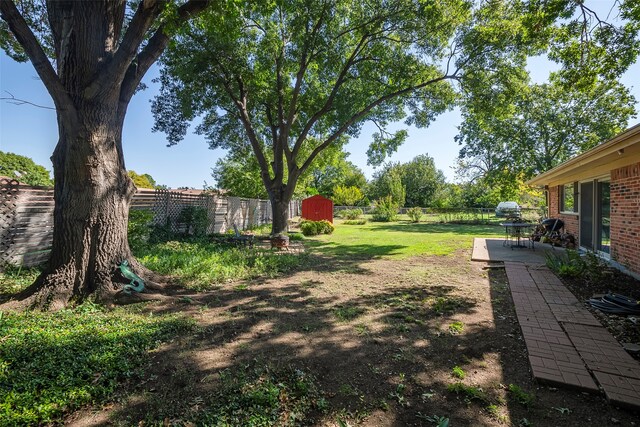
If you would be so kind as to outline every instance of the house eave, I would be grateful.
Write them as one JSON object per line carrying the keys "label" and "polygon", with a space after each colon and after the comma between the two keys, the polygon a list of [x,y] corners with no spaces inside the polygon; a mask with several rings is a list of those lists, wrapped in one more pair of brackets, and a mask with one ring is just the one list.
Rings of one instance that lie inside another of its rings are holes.
{"label": "house eave", "polygon": [[640,124],[636,124],[610,140],[539,175],[526,182],[528,185],[535,186],[555,185],[579,180],[591,176],[596,176],[626,164],[632,164],[640,161]]}

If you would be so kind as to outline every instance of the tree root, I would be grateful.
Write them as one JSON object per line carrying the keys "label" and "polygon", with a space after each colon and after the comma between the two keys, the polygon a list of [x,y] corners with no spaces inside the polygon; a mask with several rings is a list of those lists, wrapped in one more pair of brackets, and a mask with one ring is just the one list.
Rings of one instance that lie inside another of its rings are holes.
{"label": "tree root", "polygon": [[[131,304],[150,301],[165,301],[173,298],[166,294],[173,294],[179,286],[169,282],[168,278],[151,271],[138,262],[135,258],[131,257],[130,263],[132,270],[144,280],[145,286],[143,292],[135,292],[127,293],[122,291],[123,285],[112,272],[100,276],[99,283],[95,283],[78,288],[75,283],[77,276],[73,265],[61,267],[54,271],[46,270],[39,276],[33,284],[0,305],[0,310],[21,311],[31,309],[45,311],[55,311],[65,308],[69,305],[91,300],[106,306]],[[88,288],[93,289],[91,293]]]}

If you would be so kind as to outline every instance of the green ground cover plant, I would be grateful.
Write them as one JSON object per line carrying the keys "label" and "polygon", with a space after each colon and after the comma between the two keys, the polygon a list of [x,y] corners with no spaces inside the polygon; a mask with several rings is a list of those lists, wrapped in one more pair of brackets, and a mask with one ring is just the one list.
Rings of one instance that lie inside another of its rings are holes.
{"label": "green ground cover plant", "polygon": [[452,369],[452,376],[453,376],[459,379],[464,379],[466,375],[465,371],[460,367],[458,366],[454,366]]}
{"label": "green ground cover plant", "polygon": [[304,236],[302,233],[296,232],[289,232],[288,234],[290,241],[302,241],[304,240]]}
{"label": "green ground cover plant", "polygon": [[365,219],[358,219],[356,220],[346,220],[342,222],[342,224],[347,225],[363,225],[367,223],[367,220]]}
{"label": "green ground cover plant", "polygon": [[525,407],[529,407],[535,400],[535,396],[532,394],[526,392],[519,386],[515,384],[509,384],[508,389],[510,396],[517,402]]}
{"label": "green ground cover plant", "polygon": [[141,306],[125,308],[108,311],[88,302],[80,306],[52,313],[34,312],[29,311],[20,313],[5,312],[0,314],[0,389],[0,416],[3,425],[38,425],[61,422],[64,414],[86,404],[108,400],[124,380],[137,378],[145,366],[148,351],[179,333],[185,333],[194,328],[192,321],[175,315],[152,316],[143,312]]}
{"label": "green ground cover plant", "polygon": [[18,266],[6,265],[0,268],[0,301],[2,295],[10,295],[20,291],[35,281],[41,270],[37,268],[25,268]]}
{"label": "green ground cover plant", "polygon": [[457,321],[455,321],[449,325],[449,332],[453,335],[457,335],[462,333],[464,329],[464,325],[463,322]]}
{"label": "green ground cover plant", "polygon": [[185,241],[172,241],[144,246],[133,253],[148,268],[158,273],[171,276],[179,280],[187,288],[195,290],[207,290],[219,283],[232,280],[250,278],[261,276],[274,277],[280,273],[287,272],[299,266],[306,258],[304,254],[277,253],[270,250],[265,250],[236,247],[204,240],[190,240]]}
{"label": "green ground cover plant", "polygon": [[489,405],[490,401],[488,397],[484,391],[480,387],[466,385],[461,382],[457,382],[448,385],[447,388],[448,391],[456,394],[461,396],[466,401],[478,401],[485,405]]}
{"label": "green ground cover plant", "polygon": [[[219,292],[196,293],[109,312],[88,304],[74,310],[73,315],[27,313],[9,327],[0,319],[1,370],[0,392],[16,401],[12,368],[24,362],[34,373],[27,390],[38,390],[23,398],[22,412],[6,404],[0,408],[0,425],[50,425],[61,424],[69,419],[85,425],[98,418],[119,425],[332,425],[376,425],[379,414],[398,424],[447,425],[449,418],[470,425],[516,425],[526,417],[534,425],[604,425],[613,415],[627,425],[633,418],[595,399],[583,407],[584,399],[571,391],[537,388],[528,374],[526,358],[522,360],[518,326],[505,321],[501,327],[493,328],[496,313],[510,313],[505,272],[495,268],[487,272],[468,260],[472,239],[477,236],[502,236],[502,227],[480,225],[413,223],[406,221],[342,227],[340,219],[334,234],[303,239],[308,256],[257,249],[238,248],[201,239],[186,239],[180,242],[148,243],[133,253],[164,257],[182,268],[182,278],[228,263],[225,257],[273,256],[277,261],[295,256],[290,273],[269,280],[233,281],[248,273],[243,262],[218,285]],[[39,272],[15,269],[4,276],[18,290],[28,284]],[[518,403],[524,398],[502,384],[518,384],[525,390],[537,390],[533,404]],[[144,362],[150,349],[177,334],[185,339],[160,348],[151,365]],[[201,324],[180,326],[182,319],[148,314],[177,310]],[[26,361],[26,348],[52,355],[48,358]],[[36,341],[30,338],[35,328],[29,316],[36,316],[41,333]],[[8,343],[23,354],[22,359],[6,356]],[[461,327],[458,334],[450,334],[447,328],[456,320]],[[65,375],[52,381],[54,364]],[[212,278],[205,275],[198,280],[210,287]],[[208,361],[224,361],[214,367]],[[167,266],[168,274],[178,275]],[[74,327],[77,332],[62,333]]]}
{"label": "green ground cover plant", "polygon": [[346,322],[350,321],[363,314],[365,310],[359,307],[338,307],[334,309],[334,314],[339,321]]}

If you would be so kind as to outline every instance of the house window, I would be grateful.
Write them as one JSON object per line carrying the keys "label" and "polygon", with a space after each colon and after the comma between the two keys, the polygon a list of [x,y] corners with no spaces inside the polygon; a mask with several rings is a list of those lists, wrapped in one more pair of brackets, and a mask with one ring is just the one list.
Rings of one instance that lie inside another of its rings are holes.
{"label": "house window", "polygon": [[572,213],[577,212],[577,183],[571,183],[560,186],[560,212],[570,212]]}

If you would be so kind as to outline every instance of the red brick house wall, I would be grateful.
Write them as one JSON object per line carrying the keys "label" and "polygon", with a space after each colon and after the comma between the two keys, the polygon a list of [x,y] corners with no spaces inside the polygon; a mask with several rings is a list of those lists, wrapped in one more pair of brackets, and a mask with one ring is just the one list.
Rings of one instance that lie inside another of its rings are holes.
{"label": "red brick house wall", "polygon": [[640,163],[616,169],[611,172],[610,192],[611,200],[611,255],[614,260],[633,271],[640,272]]}
{"label": "red brick house wall", "polygon": [[554,186],[549,188],[548,192],[549,214],[549,218],[557,218],[559,215],[559,186]]}
{"label": "red brick house wall", "polygon": [[579,217],[577,214],[573,215],[561,214],[559,210],[560,206],[560,186],[554,186],[549,188],[549,218],[559,218],[563,220],[565,225],[565,232],[569,233],[575,236],[579,242]]}

